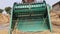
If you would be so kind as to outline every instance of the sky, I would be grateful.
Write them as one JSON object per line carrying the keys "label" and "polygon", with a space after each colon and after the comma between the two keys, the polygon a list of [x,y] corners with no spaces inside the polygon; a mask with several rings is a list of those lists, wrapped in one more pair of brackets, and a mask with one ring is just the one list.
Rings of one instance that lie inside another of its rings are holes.
{"label": "sky", "polygon": [[[3,9],[6,7],[10,6],[11,8],[13,6],[14,2],[18,2],[18,3],[22,1],[20,0],[0,0],[0,8]],[[45,0],[47,4],[49,4],[51,6],[57,2],[60,1],[60,0]]]}

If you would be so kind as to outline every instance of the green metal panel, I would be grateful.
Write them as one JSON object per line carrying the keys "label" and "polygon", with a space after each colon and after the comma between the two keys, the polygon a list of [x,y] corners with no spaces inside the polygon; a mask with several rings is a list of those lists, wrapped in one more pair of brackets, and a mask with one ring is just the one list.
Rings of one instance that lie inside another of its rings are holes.
{"label": "green metal panel", "polygon": [[19,12],[17,13],[28,12],[30,13],[31,12],[36,12],[36,11],[41,13],[41,11],[44,12],[46,11],[46,4],[44,3],[33,3],[29,4],[15,4],[14,7],[14,13]]}
{"label": "green metal panel", "polygon": [[51,8],[48,4],[47,6],[48,16],[49,26],[51,33],[52,31],[52,25],[50,16],[50,12]]}
{"label": "green metal panel", "polygon": [[[50,29],[50,31],[52,31],[51,21],[50,21],[50,14],[49,14],[49,11],[50,11],[50,6],[47,6],[47,4],[44,1],[43,3],[31,3],[32,4],[24,3],[24,4],[17,4],[16,2],[13,7],[12,17],[11,17],[11,26],[10,26],[13,31],[14,28],[15,27],[16,21],[17,21],[16,29],[20,30],[20,31],[23,31],[23,32],[36,32],[36,31],[44,31],[44,30],[47,30]],[[26,16],[27,14],[28,16]],[[24,15],[25,15],[25,16]],[[17,20],[18,20],[18,21]]]}
{"label": "green metal panel", "polygon": [[47,23],[45,18],[41,17],[40,18],[34,19],[33,18],[31,19],[20,20],[18,23],[17,28],[18,30],[26,32],[30,31],[30,32],[43,31],[48,29],[48,27],[46,23]]}

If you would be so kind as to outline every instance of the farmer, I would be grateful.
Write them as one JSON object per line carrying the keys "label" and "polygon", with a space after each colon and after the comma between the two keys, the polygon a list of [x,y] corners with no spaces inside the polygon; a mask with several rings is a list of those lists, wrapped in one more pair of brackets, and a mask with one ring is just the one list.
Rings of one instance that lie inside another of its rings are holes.
{"label": "farmer", "polygon": [[35,3],[40,3],[44,1],[42,0],[22,0],[23,3],[30,3],[34,2]]}

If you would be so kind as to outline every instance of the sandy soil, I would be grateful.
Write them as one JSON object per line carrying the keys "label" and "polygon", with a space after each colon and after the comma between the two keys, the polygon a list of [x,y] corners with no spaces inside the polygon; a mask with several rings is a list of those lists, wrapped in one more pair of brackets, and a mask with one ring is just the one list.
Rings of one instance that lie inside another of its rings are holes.
{"label": "sandy soil", "polygon": [[6,29],[2,29],[4,30],[0,30],[0,34],[8,34],[8,30]]}

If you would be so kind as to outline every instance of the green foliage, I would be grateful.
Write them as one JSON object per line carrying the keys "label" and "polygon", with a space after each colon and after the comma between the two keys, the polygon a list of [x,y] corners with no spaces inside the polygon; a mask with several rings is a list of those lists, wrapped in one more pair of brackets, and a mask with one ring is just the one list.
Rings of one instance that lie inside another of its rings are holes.
{"label": "green foliage", "polygon": [[5,11],[10,14],[11,12],[11,7],[7,7],[6,6]]}
{"label": "green foliage", "polygon": [[3,11],[3,9],[0,9],[0,13],[4,12]]}

